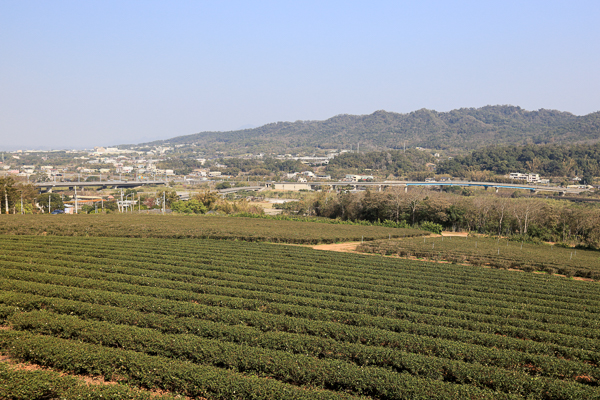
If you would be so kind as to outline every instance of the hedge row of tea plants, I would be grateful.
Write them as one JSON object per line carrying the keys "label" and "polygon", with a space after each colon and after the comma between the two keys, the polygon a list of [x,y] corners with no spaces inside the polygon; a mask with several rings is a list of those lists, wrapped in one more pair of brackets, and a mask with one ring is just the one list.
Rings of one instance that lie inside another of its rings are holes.
{"label": "hedge row of tea plants", "polygon": [[117,380],[130,386],[209,398],[340,398],[358,396],[381,399],[412,398],[513,398],[554,399],[599,397],[600,359],[600,294],[595,283],[572,281],[548,275],[525,274],[468,266],[412,261],[374,256],[318,251],[303,247],[239,241],[38,236],[0,236],[0,322],[11,329],[0,330],[1,351],[13,357],[73,374],[87,374]]}
{"label": "hedge row of tea plants", "polygon": [[436,237],[423,239],[408,238],[404,240],[378,240],[367,243],[362,243],[357,250],[362,252],[407,257],[424,258],[437,261],[448,261],[454,263],[467,263],[473,265],[507,269],[517,269],[530,272],[536,271],[600,280],[600,251],[586,250],[546,244],[535,244],[488,237]]}

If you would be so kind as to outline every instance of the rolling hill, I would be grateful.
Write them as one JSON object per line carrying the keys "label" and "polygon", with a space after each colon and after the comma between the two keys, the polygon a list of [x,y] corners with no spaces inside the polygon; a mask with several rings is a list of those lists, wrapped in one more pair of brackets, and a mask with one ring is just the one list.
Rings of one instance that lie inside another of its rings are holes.
{"label": "rolling hill", "polygon": [[377,111],[369,115],[338,115],[323,121],[274,122],[257,128],[223,132],[204,132],[141,144],[146,145],[194,145],[200,150],[209,152],[220,151],[231,153],[272,153],[295,152],[317,148],[328,149],[347,149],[360,143],[360,148],[366,150],[399,149],[405,146],[437,149],[470,150],[491,145],[527,144],[593,143],[600,139],[600,111],[579,117],[568,112],[542,109],[535,111],[529,111],[517,106],[504,105],[476,108],[463,108],[446,112],[423,109],[405,114],[382,111]]}

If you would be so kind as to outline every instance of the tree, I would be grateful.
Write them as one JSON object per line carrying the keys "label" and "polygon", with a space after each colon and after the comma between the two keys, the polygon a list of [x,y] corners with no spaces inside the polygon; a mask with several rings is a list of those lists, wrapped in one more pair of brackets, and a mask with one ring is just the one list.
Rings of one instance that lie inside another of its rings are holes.
{"label": "tree", "polygon": [[390,214],[391,219],[398,223],[402,214],[403,198],[404,193],[404,189],[397,186],[394,186],[387,189],[386,192],[390,206],[391,216]]}
{"label": "tree", "polygon": [[179,197],[175,191],[162,190],[157,193],[156,200],[157,203],[162,206],[163,196],[164,198],[166,203],[166,207],[170,207],[170,205],[177,201],[179,201]]}
{"label": "tree", "polygon": [[49,213],[57,209],[64,209],[64,204],[62,199],[59,194],[51,193],[45,193],[39,195],[36,199],[39,206],[43,208],[43,213]]}
{"label": "tree", "polygon": [[152,209],[153,208],[157,205],[156,198],[152,197],[147,197],[143,202],[143,203],[148,209]]}
{"label": "tree", "polygon": [[29,213],[33,213],[33,202],[37,196],[37,192],[33,186],[29,184],[25,185],[16,182],[14,178],[9,176],[10,177],[0,177],[0,214],[3,213],[8,214],[12,210],[13,214],[17,213],[21,213],[21,199],[23,199],[23,208]]}
{"label": "tree", "polygon": [[534,215],[541,207],[539,200],[535,199],[513,199],[511,202],[511,211],[517,222],[519,229],[519,233],[523,235],[527,234],[528,225],[530,220]]}
{"label": "tree", "polygon": [[414,187],[409,189],[405,194],[404,200],[408,207],[411,213],[412,219],[412,225],[415,225],[416,221],[416,212],[418,207],[425,197],[423,193],[424,191],[424,187],[416,187],[412,186]]}
{"label": "tree", "polygon": [[585,171],[581,180],[580,183],[584,185],[592,185],[593,183],[593,177],[590,171]]}
{"label": "tree", "polygon": [[220,198],[220,197],[219,193],[212,191],[205,191],[197,194],[193,197],[193,198],[197,200],[206,206],[208,210],[212,210],[214,207],[218,202]]}
{"label": "tree", "polygon": [[195,214],[203,214],[207,212],[206,206],[196,199],[193,198],[187,201],[176,201],[171,205],[171,209],[176,212],[182,213]]}

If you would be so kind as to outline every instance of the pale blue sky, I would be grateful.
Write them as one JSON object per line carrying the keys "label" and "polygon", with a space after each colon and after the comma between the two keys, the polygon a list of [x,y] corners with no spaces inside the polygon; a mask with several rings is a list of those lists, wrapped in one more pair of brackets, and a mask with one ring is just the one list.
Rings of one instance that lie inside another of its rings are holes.
{"label": "pale blue sky", "polygon": [[130,143],[213,130],[232,130],[248,124],[256,126],[275,121],[320,120],[339,114],[368,114],[380,109],[405,113],[422,108],[444,111],[464,107],[479,107],[491,104],[513,104],[531,110],[550,108],[581,115],[600,110],[600,1],[230,1],[54,1],[0,0],[0,149],[53,147],[62,148]]}

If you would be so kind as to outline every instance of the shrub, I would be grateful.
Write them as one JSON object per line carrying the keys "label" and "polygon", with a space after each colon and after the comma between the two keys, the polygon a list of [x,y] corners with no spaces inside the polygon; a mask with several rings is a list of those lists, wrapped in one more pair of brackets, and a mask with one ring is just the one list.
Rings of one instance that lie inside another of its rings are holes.
{"label": "shrub", "polygon": [[442,225],[435,223],[427,221],[423,222],[420,226],[421,229],[432,232],[437,234],[441,234],[443,229]]}

